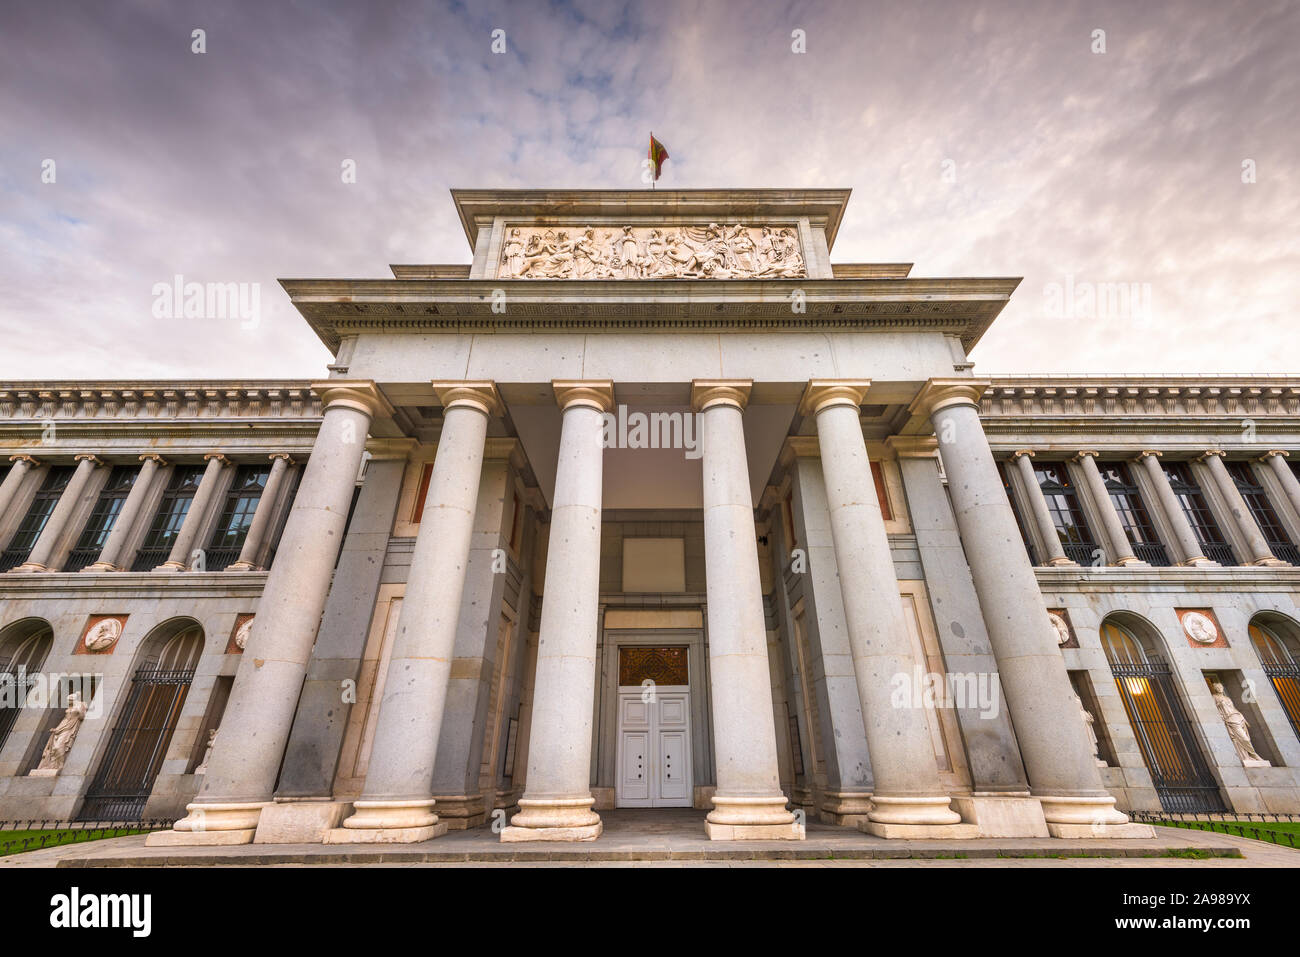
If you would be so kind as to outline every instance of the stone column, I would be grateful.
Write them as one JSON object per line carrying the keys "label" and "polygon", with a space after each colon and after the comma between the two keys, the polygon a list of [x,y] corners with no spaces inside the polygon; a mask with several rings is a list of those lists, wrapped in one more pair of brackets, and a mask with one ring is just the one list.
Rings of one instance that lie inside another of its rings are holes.
{"label": "stone column", "polygon": [[183,572],[189,568],[191,553],[210,502],[215,493],[222,469],[230,464],[225,455],[218,453],[209,453],[203,456],[207,464],[199,485],[184,519],[167,561],[153,569],[154,572]]}
{"label": "stone column", "polygon": [[76,508],[96,467],[104,463],[95,456],[88,454],[75,455],[77,467],[54,508],[26,560],[12,571],[21,572],[46,572],[55,570],[51,565],[54,551],[67,526],[73,512]]}
{"label": "stone column", "polygon": [[23,454],[11,455],[9,461],[13,463],[3,482],[0,486],[0,522],[2,522],[24,479],[33,467],[39,466],[39,461],[30,455]]}
{"label": "stone column", "polygon": [[1030,459],[1035,454],[1030,450],[1019,450],[1014,453],[1013,457],[1026,489],[1026,493],[1040,537],[1043,541],[1046,552],[1048,566],[1072,566],[1078,564],[1065,555],[1058,531],[1052,518]]}
{"label": "stone column", "polygon": [[1270,466],[1288,499],[1298,514],[1300,514],[1300,481],[1285,461],[1289,454],[1286,450],[1271,450],[1258,460]]}
{"label": "stone column", "polygon": [[139,456],[141,466],[98,558],[94,563],[83,568],[83,572],[97,573],[118,571],[122,570],[118,563],[132,530],[148,496],[157,469],[165,463],[161,456],[150,453]]}
{"label": "stone column", "polygon": [[465,579],[489,418],[502,413],[495,385],[489,381],[432,383],[445,412],[391,654],[362,798],[354,802],[354,812],[340,828],[327,833],[325,843],[407,843],[428,840],[447,832],[434,811],[432,782]]}
{"label": "stone column", "polygon": [[1252,564],[1263,566],[1277,566],[1289,564],[1275,557],[1254,517],[1223,462],[1224,450],[1209,450],[1199,457],[1206,464],[1231,515],[1235,520],[1238,528],[1246,540]]}
{"label": "stone column", "polygon": [[1173,531],[1179,555],[1179,564],[1189,566],[1217,566],[1218,564],[1205,556],[1182,507],[1177,498],[1159,461],[1162,452],[1151,450],[1143,450],[1136,459],[1145,469],[1167,520]]}
{"label": "stone column", "polygon": [[692,385],[692,408],[698,413],[703,472],[703,493],[709,666],[717,786],[705,831],[712,840],[803,840],[804,828],[786,807],[787,799],[780,789],[775,727],[754,514],[743,428],[743,413],[752,383],[747,380],[695,380]]}
{"label": "stone column", "polygon": [[563,416],[546,567],[524,796],[519,801],[520,811],[501,833],[501,841],[584,841],[597,839],[603,829],[590,789],[596,659],[598,642],[599,583],[603,458],[603,415],[614,407],[612,381],[554,381],[553,386]]}
{"label": "stone column", "polygon": [[1019,533],[979,419],[977,400],[989,383],[977,379],[930,379],[910,408],[914,415],[928,417],[941,440],[940,449],[958,527],[967,555],[978,598],[999,669],[1000,683],[1014,724],[1032,792],[1041,802],[1050,833],[1057,837],[1153,837],[1150,826],[1127,824],[1127,817],[1114,808],[1115,799],[1104,789],[1056,640],[1048,620],[1046,606],[1033,569],[1018,542]]}
{"label": "stone column", "polygon": [[293,462],[290,456],[284,453],[271,454],[272,466],[255,511],[237,561],[228,566],[227,570],[234,571],[256,570],[259,566],[257,560],[264,545],[274,511],[279,501],[280,493],[288,468]]}
{"label": "stone column", "polygon": [[900,675],[909,681],[922,664],[916,659],[905,620],[891,551],[874,484],[860,421],[860,406],[869,386],[869,381],[811,380],[805,392],[800,411],[815,416],[846,624],[854,665],[874,779],[872,808],[861,828],[880,837],[914,838],[950,836],[975,837],[974,828],[961,828],[961,819],[941,782],[925,707],[919,701],[900,707],[892,698]]}
{"label": "stone column", "polygon": [[1074,458],[1081,466],[1090,491],[1099,511],[1111,545],[1115,552],[1114,561],[1107,563],[1121,566],[1134,565],[1147,565],[1134,555],[1128,537],[1096,463],[1097,451],[1085,450],[1076,454]]}
{"label": "stone column", "polygon": [[270,801],[334,571],[337,543],[343,534],[370,423],[377,414],[390,418],[393,412],[373,382],[362,380],[328,380],[311,386],[321,396],[324,409],[320,427],[281,540],[278,559],[268,575],[250,637],[235,680],[201,790],[173,831],[153,832],[147,844],[240,844],[252,841],[262,807]]}

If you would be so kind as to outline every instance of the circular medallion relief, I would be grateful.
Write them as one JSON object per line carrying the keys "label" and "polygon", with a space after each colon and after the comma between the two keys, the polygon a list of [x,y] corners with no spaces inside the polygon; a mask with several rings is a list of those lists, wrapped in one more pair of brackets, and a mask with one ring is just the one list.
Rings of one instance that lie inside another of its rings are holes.
{"label": "circular medallion relief", "polygon": [[250,617],[243,622],[238,628],[235,635],[235,643],[241,650],[245,649],[250,636],[254,618]]}
{"label": "circular medallion relief", "polygon": [[119,639],[123,627],[120,620],[112,618],[105,618],[93,625],[87,633],[84,642],[87,649],[93,651],[101,651],[109,648]]}
{"label": "circular medallion relief", "polygon": [[1055,631],[1058,647],[1066,644],[1070,639],[1070,633],[1068,624],[1062,616],[1053,612],[1048,612],[1049,619]]}
{"label": "circular medallion relief", "polygon": [[1214,621],[1208,616],[1200,612],[1189,612],[1183,615],[1182,622],[1185,630],[1189,637],[1202,644],[1210,644],[1217,640],[1219,633]]}

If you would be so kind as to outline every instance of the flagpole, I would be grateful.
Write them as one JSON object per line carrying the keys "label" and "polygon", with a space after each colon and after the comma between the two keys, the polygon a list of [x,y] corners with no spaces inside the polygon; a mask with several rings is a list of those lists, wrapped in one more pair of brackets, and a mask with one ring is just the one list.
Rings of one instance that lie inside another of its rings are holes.
{"label": "flagpole", "polygon": [[[650,134],[651,139],[650,150],[650,159],[653,167],[655,160],[653,146],[654,140],[652,130]],[[652,169],[652,191],[654,191],[656,187],[656,181],[657,177]]]}

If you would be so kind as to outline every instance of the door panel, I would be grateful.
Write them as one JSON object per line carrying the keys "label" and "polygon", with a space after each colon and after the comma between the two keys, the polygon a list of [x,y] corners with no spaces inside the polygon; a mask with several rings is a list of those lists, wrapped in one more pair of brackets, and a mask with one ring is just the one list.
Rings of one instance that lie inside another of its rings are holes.
{"label": "door panel", "polygon": [[617,803],[626,806],[652,806],[651,783],[649,773],[649,751],[650,735],[648,731],[625,731],[622,736],[621,745],[622,758],[620,767],[619,790],[620,798]]}
{"label": "door panel", "polygon": [[644,701],[642,688],[624,688],[620,693],[618,708],[618,778],[616,784],[616,807],[646,807],[691,806],[693,802],[689,717],[689,691],[656,689],[652,700]]}

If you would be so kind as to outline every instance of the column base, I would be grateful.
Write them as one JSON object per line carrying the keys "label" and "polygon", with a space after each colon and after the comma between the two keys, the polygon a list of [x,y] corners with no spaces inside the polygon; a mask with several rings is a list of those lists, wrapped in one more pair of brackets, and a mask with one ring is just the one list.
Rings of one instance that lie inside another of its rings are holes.
{"label": "column base", "polygon": [[1097,796],[1037,796],[1042,805],[1049,832],[1052,837],[1072,839],[1105,839],[1109,838],[1130,839],[1148,839],[1156,837],[1153,828],[1148,825],[1130,823],[1129,818],[1114,807],[1115,798],[1109,795]]}
{"label": "column base", "polygon": [[1077,562],[1068,558],[1054,558],[1049,560],[1046,564],[1051,567],[1057,567],[1078,566]]}
{"label": "column base", "polygon": [[1116,561],[1116,566],[1127,567],[1150,567],[1148,562],[1143,561],[1134,557],[1123,557]]}
{"label": "column base", "polygon": [[1288,566],[1289,568],[1290,563],[1272,557],[1255,560],[1251,564],[1255,566],[1272,567],[1277,567]]}
{"label": "column base", "polygon": [[253,571],[258,569],[254,563],[246,561],[237,561],[226,567],[226,571]]}
{"label": "column base", "polygon": [[1192,567],[1220,567],[1220,563],[1209,559],[1203,556],[1196,556],[1181,563],[1182,565]]}
{"label": "column base", "polygon": [[417,827],[371,828],[344,827],[331,829],[325,832],[321,843],[329,845],[378,843],[385,844],[408,843],[419,843],[435,839],[447,833],[448,827],[447,822],[439,821],[433,825]]}
{"label": "column base", "polygon": [[262,810],[253,842],[259,844],[286,844],[323,843],[327,832],[340,827],[351,806],[349,802],[326,800],[297,800],[271,803]]}
{"label": "column base", "polygon": [[211,845],[230,845],[252,843],[261,813],[269,802],[242,802],[221,804],[192,803],[186,806],[187,816],[175,823],[172,830],[151,832],[146,839],[146,846]]}
{"label": "column base", "polygon": [[706,820],[705,827],[706,834],[711,841],[782,840],[806,840],[805,827],[796,820],[783,824],[744,825],[718,824]]}
{"label": "column base", "polygon": [[596,840],[603,832],[603,822],[599,821],[593,825],[570,827],[544,827],[538,828],[509,826],[503,829],[500,835],[500,843],[535,842],[583,842]]}
{"label": "column base", "polygon": [[835,826],[856,827],[867,820],[871,807],[871,792],[849,792],[827,791],[822,796],[817,815],[819,822]]}
{"label": "column base", "polygon": [[107,562],[96,562],[81,569],[81,573],[106,573],[117,572],[121,570],[118,566]]}
{"label": "column base", "polygon": [[550,841],[575,842],[596,840],[603,831],[603,822],[592,809],[594,798],[588,796],[580,798],[543,799],[521,798],[518,803],[521,810],[511,818],[510,825],[502,830],[500,837],[502,843],[533,841]]}
{"label": "column base", "polygon": [[978,825],[962,823],[932,825],[916,824],[888,824],[869,820],[858,825],[859,830],[876,837],[895,840],[964,840],[982,837]]}
{"label": "column base", "polygon": [[150,571],[153,573],[173,573],[184,572],[186,568],[185,564],[178,562],[168,561],[155,567]]}
{"label": "column base", "polygon": [[25,562],[10,570],[12,573],[33,573],[48,572],[52,570],[49,567],[41,563]]}
{"label": "column base", "polygon": [[980,837],[991,838],[1044,838],[1050,836],[1041,804],[1026,791],[1022,793],[975,793],[969,796],[952,797],[952,806],[961,816],[964,822],[972,823],[978,827]]}
{"label": "column base", "polygon": [[435,799],[438,810],[439,819],[447,824],[450,829],[463,830],[479,826],[487,822],[490,812],[486,809],[482,795],[436,795]]}
{"label": "column base", "polygon": [[900,796],[887,796],[873,795],[872,808],[868,815],[869,823],[885,825],[936,826],[942,827],[959,825],[962,821],[961,815],[951,808],[951,799],[946,795]]}
{"label": "column base", "polygon": [[353,813],[343,823],[343,829],[364,830],[409,830],[431,828],[439,824],[439,818],[433,811],[435,801],[431,798],[416,800],[369,800],[363,799],[353,802]]}

